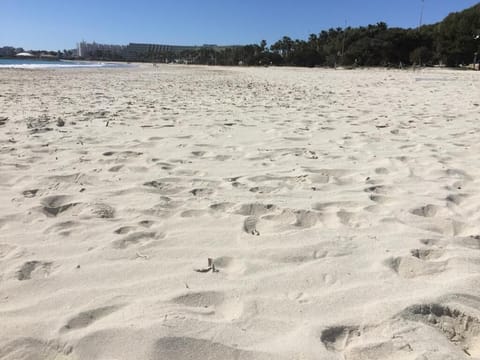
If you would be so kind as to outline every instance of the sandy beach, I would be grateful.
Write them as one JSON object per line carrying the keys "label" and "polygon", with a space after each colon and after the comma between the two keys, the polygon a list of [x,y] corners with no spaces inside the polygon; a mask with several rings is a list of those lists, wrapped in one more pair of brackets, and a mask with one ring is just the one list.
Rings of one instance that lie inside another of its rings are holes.
{"label": "sandy beach", "polygon": [[439,360],[480,359],[480,73],[434,69],[417,71],[199,67],[172,65],[144,65],[130,69],[4,70],[0,72],[0,354],[1,360],[148,360],[227,359],[364,360]]}

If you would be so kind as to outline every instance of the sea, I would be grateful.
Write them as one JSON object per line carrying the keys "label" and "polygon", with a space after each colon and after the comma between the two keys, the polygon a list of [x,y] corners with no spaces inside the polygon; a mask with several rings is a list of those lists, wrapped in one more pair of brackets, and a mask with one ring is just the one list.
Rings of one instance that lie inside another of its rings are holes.
{"label": "sea", "polygon": [[98,62],[81,61],[59,60],[52,60],[30,59],[0,59],[0,69],[5,68],[30,69],[44,69],[85,68],[109,68],[130,67],[134,65],[120,63]]}

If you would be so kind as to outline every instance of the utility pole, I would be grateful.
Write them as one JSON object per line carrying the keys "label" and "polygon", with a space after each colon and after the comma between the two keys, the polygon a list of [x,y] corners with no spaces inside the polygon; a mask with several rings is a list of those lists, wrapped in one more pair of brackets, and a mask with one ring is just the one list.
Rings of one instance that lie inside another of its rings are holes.
{"label": "utility pole", "polygon": [[[423,22],[424,8],[425,4],[425,0],[421,0],[421,7],[419,23],[418,30],[419,35],[420,33]],[[420,53],[419,64],[420,68],[422,66],[422,62],[421,55]]]}
{"label": "utility pole", "polygon": [[421,8],[419,23],[419,29],[420,29],[423,23],[423,18],[425,2],[424,0],[421,0],[422,3]]}
{"label": "utility pole", "polygon": [[344,66],[344,57],[345,47],[346,33],[347,23],[347,19],[345,19],[345,24],[343,33],[342,48],[341,57],[342,55],[342,66]]}
{"label": "utility pole", "polygon": [[[474,60],[473,64],[474,70],[477,70],[478,50],[474,53]],[[476,35],[474,35],[474,39],[476,42],[480,40],[480,30],[478,30]],[[479,71],[480,69],[480,62],[478,65],[478,69]],[[478,49],[478,45],[477,44],[477,49]]]}

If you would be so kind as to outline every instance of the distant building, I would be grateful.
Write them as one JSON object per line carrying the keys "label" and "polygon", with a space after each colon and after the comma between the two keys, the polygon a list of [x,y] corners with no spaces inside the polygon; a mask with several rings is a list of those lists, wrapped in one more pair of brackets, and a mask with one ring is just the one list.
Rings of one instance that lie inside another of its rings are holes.
{"label": "distant building", "polygon": [[229,48],[234,48],[238,46],[220,46],[213,44],[206,44],[199,46],[187,46],[159,44],[137,43],[130,43],[127,45],[115,45],[99,44],[95,42],[89,43],[83,41],[77,44],[76,57],[91,59],[114,59],[132,61],[175,61],[182,60],[182,53],[190,51],[196,51],[204,49],[219,51]]}
{"label": "distant building", "polygon": [[197,51],[203,49],[207,49],[217,51],[221,51],[230,48],[237,48],[237,45],[227,46],[221,46],[214,44],[206,44],[198,46],[187,46],[173,45],[159,44],[137,43],[130,43],[126,48],[126,59],[130,61],[154,61],[172,59],[177,59],[181,53],[191,51]]}
{"label": "distant building", "polygon": [[130,43],[126,49],[126,56],[127,60],[133,61],[138,60],[155,60],[167,54],[178,54],[184,51],[191,51],[196,50],[200,48],[199,46],[183,46],[173,45],[157,44],[135,43]]}
{"label": "distant building", "polygon": [[89,43],[83,41],[77,44],[77,56],[83,58],[96,58],[121,59],[125,58],[126,52],[126,46],[122,45],[118,45],[100,44],[95,42]]}
{"label": "distant building", "polygon": [[13,47],[7,46],[3,47],[0,47],[0,57],[12,57],[16,55],[16,53],[21,52],[24,50],[22,49],[18,49],[19,51]]}

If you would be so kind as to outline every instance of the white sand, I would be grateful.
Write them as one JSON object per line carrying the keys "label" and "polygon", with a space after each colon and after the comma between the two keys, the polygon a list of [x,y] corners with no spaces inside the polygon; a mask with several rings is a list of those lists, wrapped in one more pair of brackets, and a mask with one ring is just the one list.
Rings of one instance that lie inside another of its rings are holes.
{"label": "white sand", "polygon": [[[181,67],[165,66],[132,69],[0,71],[0,359],[149,359],[309,359],[480,359],[480,73],[432,70],[419,72],[375,70],[340,71],[312,69]],[[212,257],[217,273],[196,271],[208,269],[207,259]],[[57,127],[57,117],[66,123]]]}

